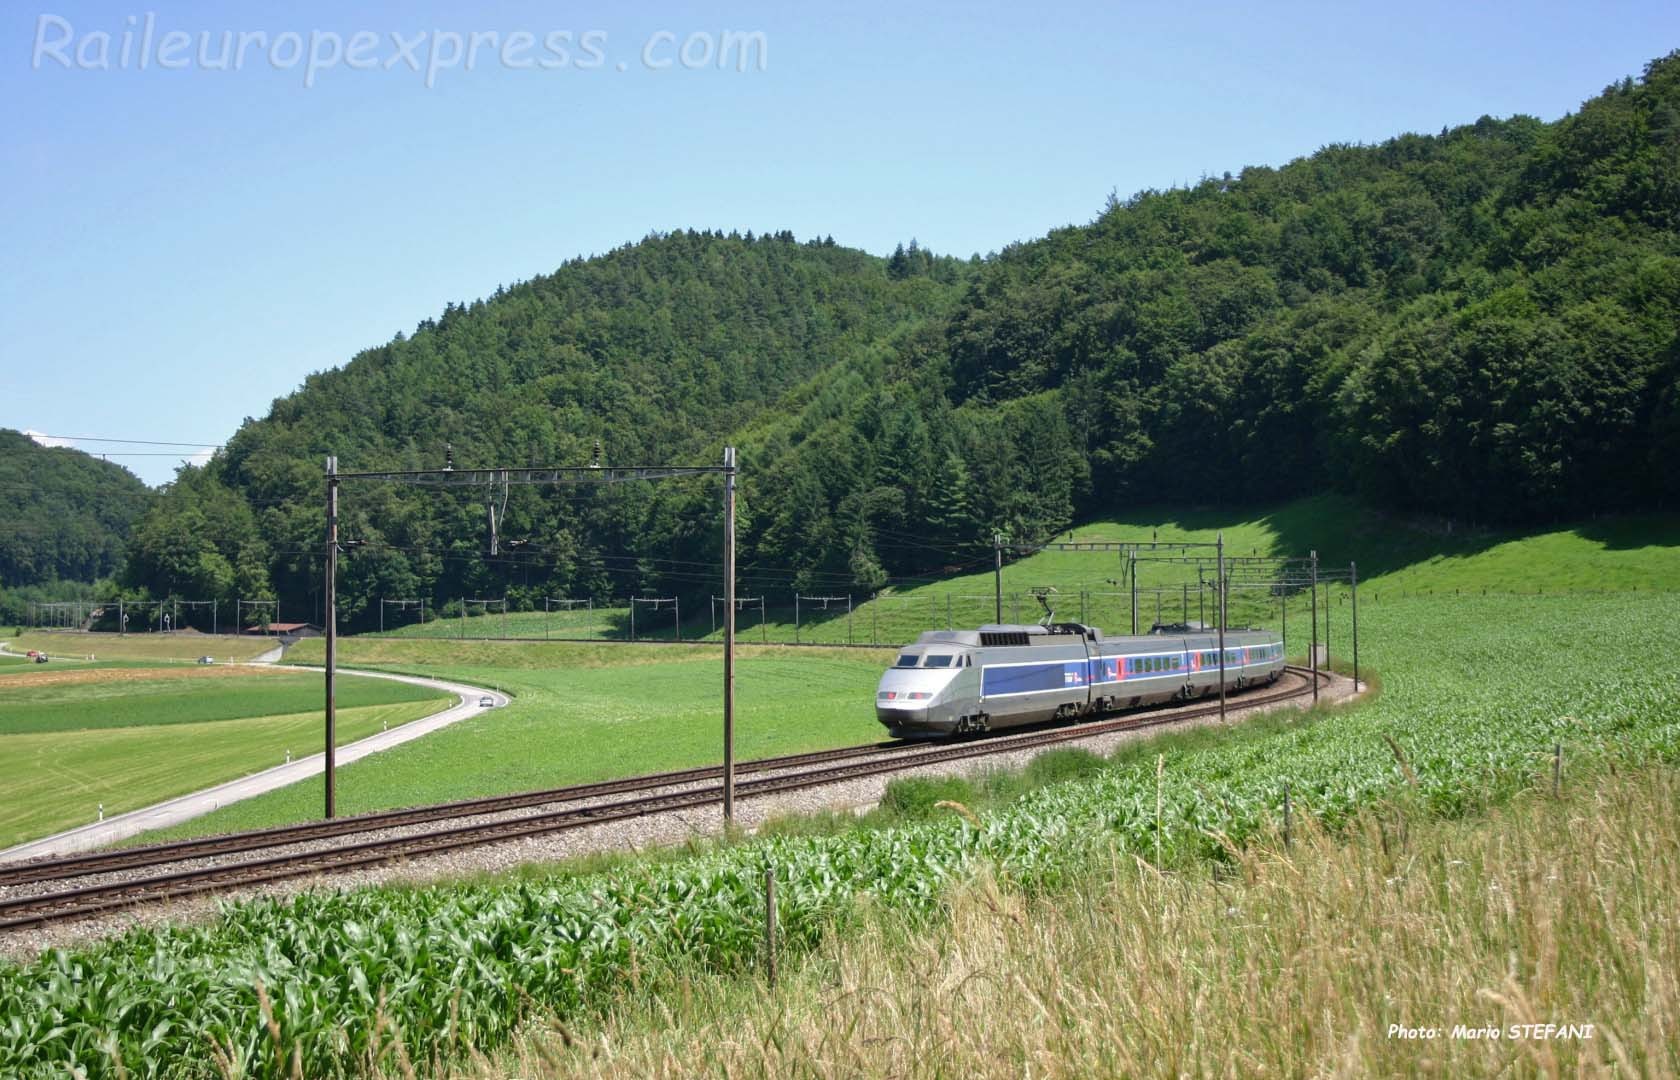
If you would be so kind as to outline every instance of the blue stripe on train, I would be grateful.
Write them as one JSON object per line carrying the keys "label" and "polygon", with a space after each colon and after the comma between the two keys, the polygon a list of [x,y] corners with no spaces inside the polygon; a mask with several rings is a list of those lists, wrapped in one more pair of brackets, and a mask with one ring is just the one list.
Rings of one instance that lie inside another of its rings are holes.
{"label": "blue stripe on train", "polygon": [[1086,660],[1059,662],[1003,667],[985,667],[982,671],[982,695],[989,696],[1056,690],[1085,686],[1087,678]]}
{"label": "blue stripe on train", "polygon": [[[1199,673],[1186,666],[1170,671],[1129,673],[1125,679],[1119,678],[1119,665],[1125,657],[1105,657],[1086,660],[1063,661],[1002,667],[988,666],[982,668],[982,695],[989,696],[1048,691],[1102,684],[1147,681],[1166,678],[1182,679],[1195,674],[1211,674],[1217,664],[1206,666]],[[1264,666],[1277,658],[1251,660],[1246,665],[1236,658],[1227,664],[1227,671],[1233,671],[1250,666]],[[1188,654],[1177,654],[1183,657],[1181,664],[1188,665]]]}

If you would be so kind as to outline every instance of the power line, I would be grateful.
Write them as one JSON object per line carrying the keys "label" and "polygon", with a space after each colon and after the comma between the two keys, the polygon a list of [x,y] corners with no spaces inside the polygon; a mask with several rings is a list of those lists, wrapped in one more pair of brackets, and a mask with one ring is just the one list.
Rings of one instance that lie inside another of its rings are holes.
{"label": "power line", "polygon": [[187,447],[205,449],[221,448],[222,444],[209,442],[186,442],[89,436],[71,436],[53,435],[37,432],[25,432],[27,436],[37,441],[44,439],[55,439],[64,441],[110,443],[118,444]]}

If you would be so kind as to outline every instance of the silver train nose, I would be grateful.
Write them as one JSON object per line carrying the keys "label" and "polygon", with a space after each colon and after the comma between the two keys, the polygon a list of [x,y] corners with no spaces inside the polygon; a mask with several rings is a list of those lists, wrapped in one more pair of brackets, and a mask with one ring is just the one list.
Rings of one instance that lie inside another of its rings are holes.
{"label": "silver train nose", "polygon": [[928,710],[925,706],[913,707],[908,702],[901,706],[893,706],[877,703],[877,717],[879,722],[890,727],[925,724],[928,716]]}

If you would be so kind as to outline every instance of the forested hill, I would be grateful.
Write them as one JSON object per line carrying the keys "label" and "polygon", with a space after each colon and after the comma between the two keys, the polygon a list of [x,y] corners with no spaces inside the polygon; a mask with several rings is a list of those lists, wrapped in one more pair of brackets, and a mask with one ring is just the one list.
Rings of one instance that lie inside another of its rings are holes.
{"label": "forested hill", "polygon": [[71,448],[49,448],[16,431],[0,428],[0,588],[12,589],[60,580],[89,582],[112,573],[121,565],[127,535],[146,507],[150,489],[126,469]]}
{"label": "forested hill", "polygon": [[[336,453],[342,469],[441,467],[448,447],[458,467],[589,462],[598,443],[607,464],[718,463],[728,438],[777,415],[783,404],[835,369],[885,364],[907,330],[950,309],[973,271],[972,264],[911,249],[888,261],[823,240],[799,243],[790,233],[752,235],[681,231],[652,237],[459,306],[332,371],[313,376],[261,420],[247,421],[207,472],[178,479],[141,535],[129,582],[137,586],[219,596],[253,559],[268,562],[272,585],[293,610],[312,609],[320,572],[322,458]],[[695,537],[716,549],[717,491],[683,484],[608,490],[513,490],[499,511],[502,538],[524,541],[499,563],[485,563],[487,508],[474,497],[383,487],[359,488],[344,498],[345,534],[373,542],[345,568],[341,597],[351,617],[376,611],[377,598],[487,596],[622,596],[644,584],[661,587],[674,565],[639,564],[636,556],[696,559]],[[196,531],[174,526],[213,505],[214,526]],[[244,499],[244,513],[220,500],[229,488]]]}
{"label": "forested hill", "polygon": [[1639,506],[1680,493],[1676,331],[1680,313],[1680,54],[1671,54],[1552,125],[1521,117],[1402,137],[1372,147],[1332,146],[1280,169],[1254,168],[1178,190],[1114,202],[1094,223],[1011,249],[992,262],[949,323],[944,341],[954,402],[1001,400],[1047,391],[1057,392],[1091,458],[1093,503],[1157,497],[1161,479],[1192,463],[1202,481],[1189,497],[1223,499],[1238,481],[1269,495],[1335,485],[1402,508],[1505,521],[1551,520]]}
{"label": "forested hill", "polygon": [[[130,581],[157,591],[217,588],[172,570],[222,559],[263,566],[281,594],[305,601],[319,574],[321,457],[335,452],[346,469],[440,464],[448,442],[459,465],[589,461],[597,438],[609,463],[713,460],[727,440],[742,447],[746,588],[854,591],[971,559],[994,528],[1032,537],[1125,504],[1258,502],[1335,486],[1392,507],[1487,521],[1549,520],[1645,506],[1680,493],[1680,162],[1680,55],[1671,55],[1556,122],[1493,119],[1371,146],[1333,146],[1280,168],[1253,168],[1180,189],[1116,199],[1092,222],[968,263],[904,248],[885,261],[823,241],[681,232],[649,239],[459,307],[307,384],[244,428],[205,473],[183,476],[140,535],[179,538],[169,522],[211,506],[218,525],[196,534],[205,551],[140,552]],[[404,490],[360,489],[346,503],[347,533],[372,542],[346,563],[344,593],[351,618],[370,620],[379,596],[511,596],[516,606],[547,596],[681,595],[702,600],[715,589],[716,491],[697,483],[600,491],[512,492],[501,535],[529,540],[520,554],[487,561],[483,502]]]}

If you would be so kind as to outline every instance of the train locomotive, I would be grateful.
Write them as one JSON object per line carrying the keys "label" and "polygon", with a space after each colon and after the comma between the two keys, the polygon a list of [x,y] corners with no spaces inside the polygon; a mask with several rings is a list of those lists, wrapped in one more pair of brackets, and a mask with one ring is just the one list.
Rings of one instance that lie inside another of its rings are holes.
{"label": "train locomotive", "polygon": [[[880,680],[876,697],[877,718],[895,738],[959,735],[1111,712],[1171,700],[1186,701],[1218,693],[1220,671],[1218,633],[1199,626],[1159,626],[1146,635],[1105,638],[1099,629],[1074,622],[1020,625],[984,625],[975,630],[926,631],[902,651]],[[1227,630],[1225,634],[1225,681],[1227,692],[1277,680],[1284,668],[1282,637],[1268,630]]]}

